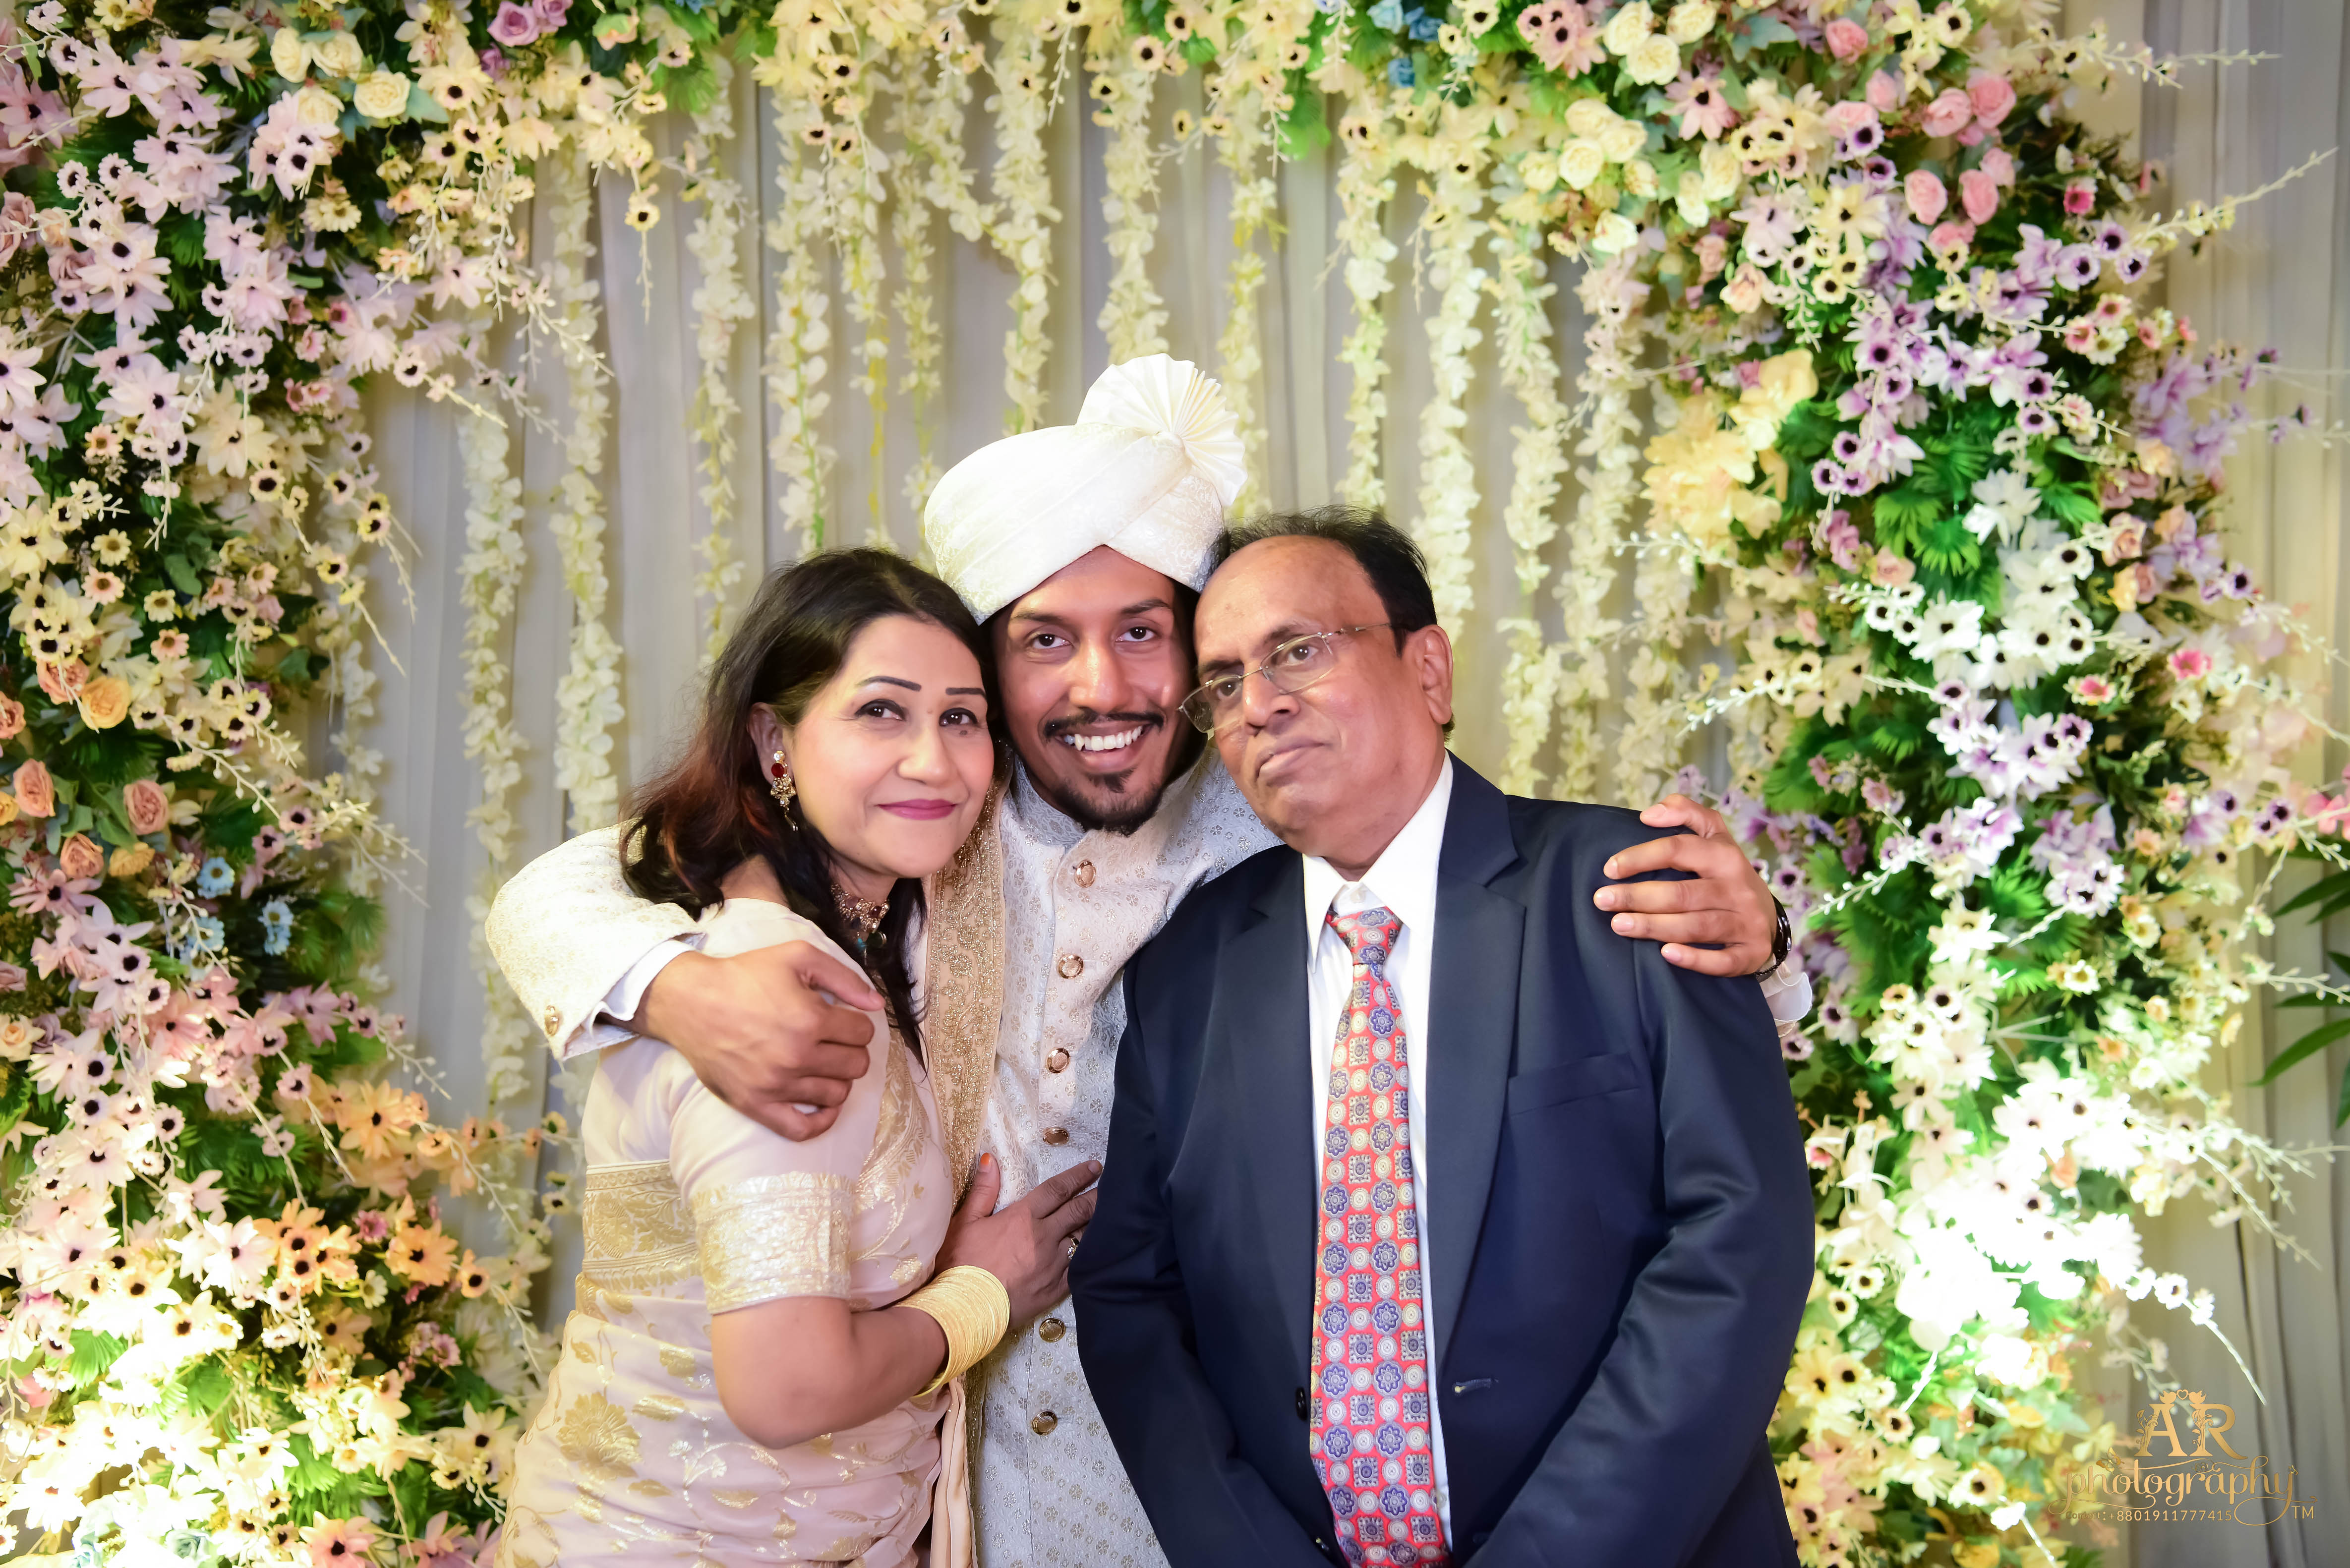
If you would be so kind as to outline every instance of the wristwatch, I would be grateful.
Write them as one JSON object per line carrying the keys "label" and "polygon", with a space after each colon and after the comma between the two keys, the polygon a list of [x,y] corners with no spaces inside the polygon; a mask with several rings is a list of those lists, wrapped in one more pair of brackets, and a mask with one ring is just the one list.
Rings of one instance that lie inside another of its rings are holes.
{"label": "wristwatch", "polygon": [[1776,922],[1772,943],[1772,955],[1770,962],[1753,973],[1758,978],[1773,973],[1786,961],[1792,950],[1793,935],[1790,919],[1783,904],[1773,896],[1773,900],[1776,916]]}

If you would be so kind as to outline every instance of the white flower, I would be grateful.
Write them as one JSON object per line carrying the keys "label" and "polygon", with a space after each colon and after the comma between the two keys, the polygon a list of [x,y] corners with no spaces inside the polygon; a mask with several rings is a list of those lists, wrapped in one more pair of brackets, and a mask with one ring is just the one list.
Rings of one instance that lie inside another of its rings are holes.
{"label": "white flower", "polygon": [[1602,34],[1602,40],[1608,52],[1620,57],[1630,56],[1638,46],[1653,33],[1656,24],[1653,9],[1647,0],[1633,0],[1610,18]]}
{"label": "white flower", "polygon": [[1607,163],[1606,155],[1597,142],[1587,138],[1577,137],[1568,141],[1559,153],[1558,172],[1560,180],[1571,188],[1580,191],[1586,188],[1604,172]]}
{"label": "white flower", "polygon": [[1669,13],[1666,31],[1675,42],[1685,44],[1695,42],[1708,34],[1713,27],[1717,19],[1717,8],[1711,0],[1682,0]]}
{"label": "white flower", "polygon": [[1638,43],[1626,58],[1626,71],[1636,82],[1659,87],[1672,81],[1680,74],[1680,48],[1669,38],[1662,35],[1652,35]]}
{"label": "white flower", "polygon": [[1918,659],[1931,662],[1949,655],[1970,653],[1981,640],[1982,605],[1969,599],[1936,599],[1918,616],[1912,650]]}

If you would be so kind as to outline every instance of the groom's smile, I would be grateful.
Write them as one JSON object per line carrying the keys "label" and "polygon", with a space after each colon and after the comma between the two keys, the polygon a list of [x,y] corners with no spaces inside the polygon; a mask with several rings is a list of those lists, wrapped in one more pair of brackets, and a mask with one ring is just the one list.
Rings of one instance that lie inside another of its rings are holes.
{"label": "groom's smile", "polygon": [[1088,828],[1129,831],[1151,815],[1170,779],[1197,755],[1190,725],[1172,722],[1191,676],[1188,619],[1192,596],[1170,578],[1105,546],[1093,550],[1007,607],[990,621],[1007,728],[1032,779],[1045,800]]}

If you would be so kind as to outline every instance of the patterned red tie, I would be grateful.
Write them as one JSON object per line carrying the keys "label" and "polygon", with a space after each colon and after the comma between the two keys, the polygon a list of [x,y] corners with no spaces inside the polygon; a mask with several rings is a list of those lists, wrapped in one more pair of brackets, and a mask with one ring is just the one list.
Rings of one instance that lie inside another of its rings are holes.
{"label": "patterned red tie", "polygon": [[1406,1036],[1386,963],[1402,922],[1385,908],[1327,917],[1353,954],[1352,987],[1331,1060],[1319,1204],[1320,1229],[1314,1345],[1317,1391],[1310,1447],[1332,1504],[1337,1542],[1350,1564],[1447,1563],[1448,1560],[1436,1500],[1421,1265],[1410,1150]]}

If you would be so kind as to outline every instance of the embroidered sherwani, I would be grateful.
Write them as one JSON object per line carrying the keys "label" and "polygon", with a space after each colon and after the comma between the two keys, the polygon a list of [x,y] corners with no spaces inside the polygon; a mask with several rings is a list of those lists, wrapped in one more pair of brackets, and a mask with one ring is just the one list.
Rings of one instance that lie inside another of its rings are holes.
{"label": "embroidered sherwani", "polygon": [[[860,1311],[889,1306],[927,1278],[951,1217],[954,1191],[927,1071],[902,1042],[888,1034],[826,1134],[794,1144],[724,1106],[666,1044],[640,1037],[604,1051],[583,1114],[585,1261],[545,1402],[520,1443],[498,1568],[590,1568],[594,1563],[860,1562],[867,1568],[904,1568],[931,1514],[951,1391],[905,1402],[866,1423],[783,1449],[764,1449],[729,1420],[714,1383],[709,1325],[713,1315],[788,1297],[832,1296]],[[709,951],[722,955],[796,940],[828,946],[815,926],[776,904],[733,900],[710,912],[698,926]]]}
{"label": "embroidered sherwani", "polygon": [[[1116,1051],[1126,1020],[1118,977],[1125,963],[1193,888],[1274,843],[1212,755],[1170,789],[1154,816],[1129,836],[1088,831],[1039,798],[1023,774],[951,876],[933,882],[924,1027],[953,1171],[965,1173],[979,1147],[994,1151],[1003,1166],[1006,1202],[1071,1165],[1106,1153]],[[1079,1365],[1073,1316],[1061,1302],[972,1374],[979,1559],[984,1568],[1151,1568],[1164,1561],[1092,1402]],[[616,1037],[598,1014],[649,948],[694,931],[683,910],[638,900],[621,879],[611,831],[583,836],[531,863],[500,893],[489,933],[506,977],[561,1054]],[[979,1017],[1000,998],[989,1071]],[[1000,952],[983,940],[988,929],[1001,932]],[[964,1106],[972,1134],[957,1136]],[[1001,923],[981,918],[993,903]]]}

